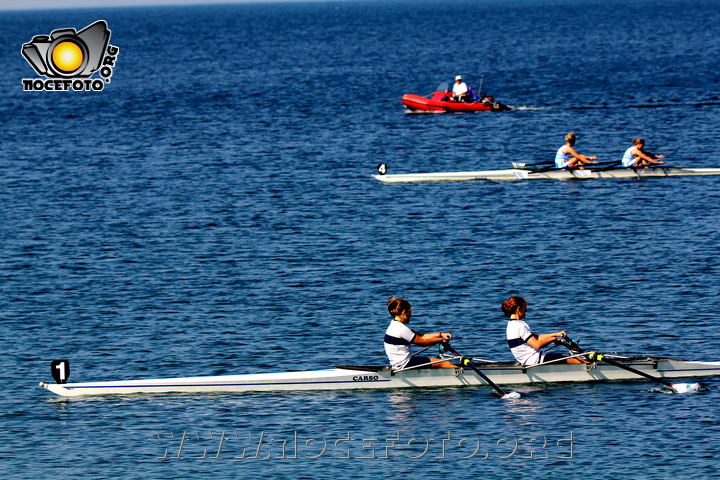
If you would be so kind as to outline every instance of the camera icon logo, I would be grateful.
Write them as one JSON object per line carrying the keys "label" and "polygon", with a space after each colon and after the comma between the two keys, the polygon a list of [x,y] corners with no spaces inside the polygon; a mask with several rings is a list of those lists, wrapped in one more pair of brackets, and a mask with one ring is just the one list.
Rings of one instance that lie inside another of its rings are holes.
{"label": "camera icon logo", "polygon": [[100,20],[78,32],[73,28],[65,28],[52,31],[50,35],[42,35],[34,36],[30,42],[23,45],[21,53],[38,74],[50,78],[88,78],[101,67],[105,51],[110,39],[110,32],[105,21]]}

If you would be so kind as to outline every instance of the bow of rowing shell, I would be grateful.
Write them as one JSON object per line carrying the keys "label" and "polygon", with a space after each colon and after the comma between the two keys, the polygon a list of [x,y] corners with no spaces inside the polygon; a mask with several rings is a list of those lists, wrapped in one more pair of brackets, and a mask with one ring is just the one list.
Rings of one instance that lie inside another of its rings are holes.
{"label": "bow of rowing shell", "polygon": [[[54,384],[40,383],[41,386],[59,395],[70,396],[120,394],[234,392],[313,390],[329,390],[394,388],[451,387],[486,385],[473,371],[460,368],[453,369],[425,368],[394,372],[388,367],[339,366],[333,369],[317,371],[160,379],[106,382]],[[547,364],[535,367],[524,367],[515,363],[478,363],[479,368],[496,384],[504,385],[553,382],[587,382],[617,380],[640,380],[638,376],[610,365],[602,364]],[[720,376],[720,362],[691,362],[662,358],[622,359],[626,364],[660,378],[679,378]]]}
{"label": "bow of rowing shell", "polygon": [[461,172],[421,173],[413,174],[376,174],[372,176],[378,180],[387,183],[410,182],[437,181],[496,180],[500,181],[547,179],[559,180],[582,179],[615,178],[634,178],[680,176],[693,176],[720,175],[720,168],[689,168],[667,167],[655,167],[646,169],[640,168],[593,169],[579,170],[581,169],[536,171],[525,169],[515,169]]}

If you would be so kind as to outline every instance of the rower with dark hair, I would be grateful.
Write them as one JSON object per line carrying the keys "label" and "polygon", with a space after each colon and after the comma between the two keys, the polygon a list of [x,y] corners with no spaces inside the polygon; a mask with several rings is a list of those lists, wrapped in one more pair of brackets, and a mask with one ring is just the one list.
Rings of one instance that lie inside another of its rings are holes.
{"label": "rower with dark hair", "polygon": [[393,369],[398,370],[414,366],[433,363],[427,367],[450,368],[458,368],[449,361],[435,358],[412,356],[411,345],[427,346],[437,343],[448,341],[452,338],[452,334],[440,332],[436,333],[421,334],[410,329],[406,324],[410,322],[412,307],[406,300],[393,297],[387,301],[388,311],[393,319],[386,331],[384,339],[385,349]]}
{"label": "rower with dark hair", "polygon": [[569,358],[557,353],[546,353],[542,348],[556,340],[563,340],[566,336],[566,332],[562,331],[546,334],[534,334],[524,320],[527,310],[527,303],[523,297],[514,296],[503,302],[501,308],[505,315],[510,318],[507,327],[507,340],[510,348],[517,361],[526,366],[535,365],[551,361],[555,363],[588,363],[578,357]]}

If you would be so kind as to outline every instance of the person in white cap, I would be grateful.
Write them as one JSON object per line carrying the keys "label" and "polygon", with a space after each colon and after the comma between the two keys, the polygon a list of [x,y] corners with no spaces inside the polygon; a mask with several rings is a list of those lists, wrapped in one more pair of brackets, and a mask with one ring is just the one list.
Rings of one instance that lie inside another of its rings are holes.
{"label": "person in white cap", "polygon": [[455,79],[456,81],[453,87],[453,92],[452,101],[462,101],[464,96],[468,95],[468,89],[466,84],[462,80],[462,76],[458,75]]}

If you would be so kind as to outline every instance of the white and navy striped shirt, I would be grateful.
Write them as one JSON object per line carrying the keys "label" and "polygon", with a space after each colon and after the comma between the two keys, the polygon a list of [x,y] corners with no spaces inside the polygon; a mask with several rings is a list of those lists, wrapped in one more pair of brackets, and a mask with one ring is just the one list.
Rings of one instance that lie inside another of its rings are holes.
{"label": "white and navy striped shirt", "polygon": [[384,345],[386,353],[390,361],[392,368],[396,370],[401,369],[406,365],[412,356],[411,345],[416,335],[414,331],[401,322],[393,320],[386,331],[384,339]]}
{"label": "white and navy striped shirt", "polygon": [[508,323],[506,332],[508,344],[517,361],[524,365],[535,365],[542,362],[545,355],[544,351],[533,348],[527,342],[533,335],[531,330],[527,323],[521,320],[511,319]]}

